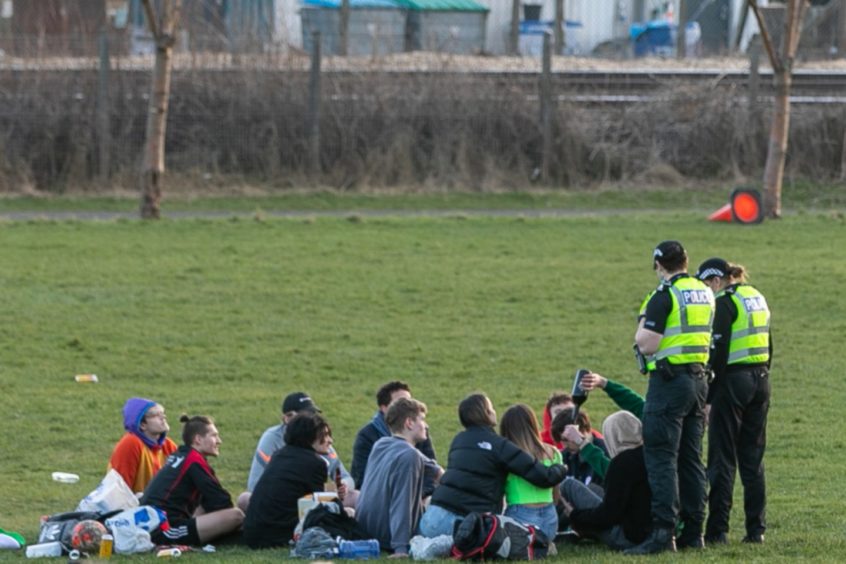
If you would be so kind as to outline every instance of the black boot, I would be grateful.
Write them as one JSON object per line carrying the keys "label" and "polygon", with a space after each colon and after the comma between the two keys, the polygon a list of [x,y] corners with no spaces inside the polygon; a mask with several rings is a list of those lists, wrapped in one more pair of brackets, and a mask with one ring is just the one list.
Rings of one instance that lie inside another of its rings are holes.
{"label": "black boot", "polygon": [[702,523],[697,524],[690,522],[686,522],[681,533],[676,539],[676,545],[678,550],[689,549],[701,549],[705,548],[705,542],[702,533]]}
{"label": "black boot", "polygon": [[676,552],[675,540],[673,535],[674,531],[670,528],[655,528],[648,538],[639,545],[623,551],[627,555],[638,555],[655,554],[668,551],[672,552]]}
{"label": "black boot", "polygon": [[742,540],[743,543],[760,544],[764,543],[764,533],[755,533],[753,534],[747,534]]}
{"label": "black boot", "polygon": [[701,549],[705,548],[705,540],[701,534],[693,535],[686,535],[682,534],[676,541],[677,548],[680,550],[689,549]]}
{"label": "black boot", "polygon": [[709,533],[705,535],[704,539],[706,546],[711,545],[723,545],[728,544],[728,538],[726,532],[720,532],[716,533]]}

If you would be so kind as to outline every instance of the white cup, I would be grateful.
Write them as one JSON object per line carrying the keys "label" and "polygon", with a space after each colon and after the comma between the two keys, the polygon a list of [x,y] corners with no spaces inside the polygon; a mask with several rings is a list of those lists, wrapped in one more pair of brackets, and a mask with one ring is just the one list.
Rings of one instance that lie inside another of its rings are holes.
{"label": "white cup", "polygon": [[26,549],[26,558],[52,557],[58,557],[62,556],[62,544],[59,542],[51,542],[47,543],[44,543],[32,545],[28,545]]}
{"label": "white cup", "polygon": [[77,483],[80,479],[78,475],[70,473],[62,472],[52,472],[52,480],[63,483]]}

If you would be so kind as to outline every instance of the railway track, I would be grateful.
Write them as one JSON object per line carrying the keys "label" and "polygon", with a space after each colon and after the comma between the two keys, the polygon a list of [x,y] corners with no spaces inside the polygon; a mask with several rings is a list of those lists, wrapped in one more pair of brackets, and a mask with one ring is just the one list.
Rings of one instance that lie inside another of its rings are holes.
{"label": "railway track", "polygon": [[[679,88],[704,89],[728,91],[737,96],[748,96],[753,81],[748,70],[727,70],[715,68],[683,70],[648,69],[604,70],[568,70],[553,72],[551,78],[553,92],[560,101],[589,104],[631,104],[659,99]],[[363,86],[375,80],[392,86],[391,90],[396,96],[421,95],[421,87],[435,91],[446,88],[446,92],[478,91],[481,98],[501,92],[522,93],[529,98],[536,97],[540,75],[531,71],[446,70],[442,71],[376,70],[363,71],[327,70],[323,72],[324,95],[334,99],[344,98],[343,92],[360,92]],[[56,89],[55,95],[80,97],[80,92],[92,92],[85,84],[97,80],[97,69],[16,69],[0,68],[0,99],[24,95],[28,84],[65,81],[75,87]],[[174,70],[173,96],[179,97],[180,83],[207,81],[212,84],[222,80],[225,84],[236,86],[247,81],[256,82],[256,75],[260,73],[259,83],[295,82],[307,85],[309,71],[299,70],[212,68],[208,69]],[[791,94],[794,104],[846,104],[846,70],[803,70],[794,71]],[[112,76],[124,91],[142,97],[146,96],[150,77],[149,68],[112,70]],[[765,70],[758,75],[758,96],[767,97],[774,95],[771,71]]]}

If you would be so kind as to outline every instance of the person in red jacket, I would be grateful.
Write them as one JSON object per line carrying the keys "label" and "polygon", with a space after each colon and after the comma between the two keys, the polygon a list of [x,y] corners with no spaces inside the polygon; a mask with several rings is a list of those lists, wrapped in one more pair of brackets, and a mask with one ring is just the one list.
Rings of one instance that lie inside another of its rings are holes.
{"label": "person in red jacket", "polygon": [[165,512],[168,519],[168,527],[159,529],[150,536],[155,544],[184,544],[198,546],[239,529],[244,519],[244,512],[233,506],[231,495],[221,485],[207,460],[209,456],[218,457],[221,439],[218,431],[211,417],[199,416],[190,417],[183,415],[180,421],[184,423],[183,434],[183,445],[168,457],[163,467],[147,487],[140,501],[141,505],[151,505]]}
{"label": "person in red jacket", "polygon": [[551,431],[553,421],[558,413],[567,409],[573,408],[575,405],[570,394],[559,391],[555,391],[550,394],[542,414],[542,420],[543,428],[541,432],[541,439],[544,443],[552,445],[561,450],[565,447],[559,440],[553,439]]}
{"label": "person in red jacket", "polygon": [[163,406],[150,399],[133,397],[127,400],[123,408],[124,427],[127,431],[115,446],[109,462],[109,468],[118,472],[133,492],[141,493],[161,467],[167,457],[177,449],[177,445],[167,435],[169,427]]}

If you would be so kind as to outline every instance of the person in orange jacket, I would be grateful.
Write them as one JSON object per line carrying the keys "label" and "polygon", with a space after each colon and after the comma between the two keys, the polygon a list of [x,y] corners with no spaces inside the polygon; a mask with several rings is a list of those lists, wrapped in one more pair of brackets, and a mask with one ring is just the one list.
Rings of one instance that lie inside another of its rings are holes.
{"label": "person in orange jacket", "polygon": [[124,426],[127,432],[116,444],[109,462],[109,469],[116,469],[133,492],[143,492],[147,485],[161,468],[166,458],[177,449],[177,445],[167,435],[169,427],[163,406],[150,399],[134,397],[127,400],[123,408]]}

